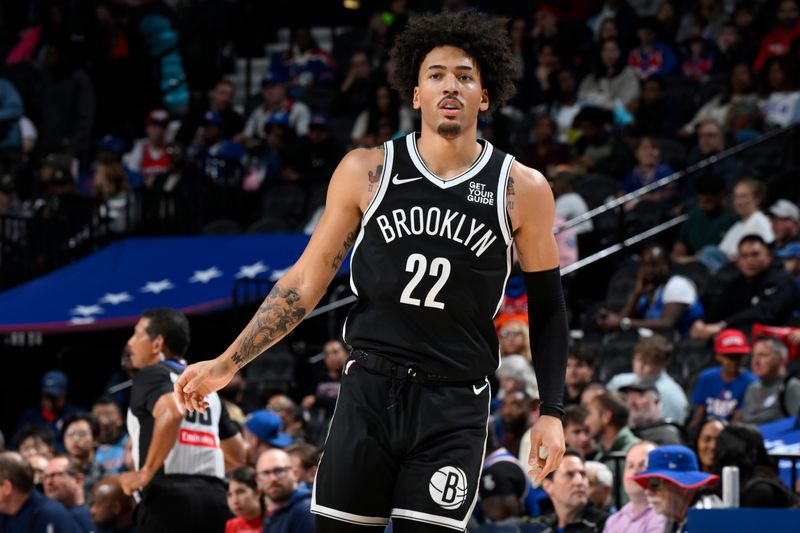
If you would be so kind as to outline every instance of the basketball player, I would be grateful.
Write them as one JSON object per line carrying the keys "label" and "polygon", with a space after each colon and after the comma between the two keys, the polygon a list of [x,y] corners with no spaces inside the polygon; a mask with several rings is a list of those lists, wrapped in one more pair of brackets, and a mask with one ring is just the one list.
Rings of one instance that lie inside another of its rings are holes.
{"label": "basketball player", "polygon": [[514,62],[502,20],[489,21],[474,12],[413,18],[398,40],[393,54],[397,65],[396,85],[421,113],[422,131],[384,144],[380,149],[357,149],[345,156],[331,178],[325,213],[301,258],[275,285],[248,326],[220,357],[189,366],[173,387],[179,402],[191,410],[205,410],[204,396],[224,386],[237,371],[292,330],[318,302],[352,246],[351,286],[358,299],[347,318],[343,334],[352,351],[343,371],[340,393],[314,487],[312,506],[319,532],[381,531],[392,516],[395,532],[463,530],[474,507],[486,437],[491,394],[486,377],[498,367],[498,343],[492,320],[499,308],[511,266],[511,243],[515,242],[528,289],[532,352],[542,400],[541,417],[531,432],[531,462],[538,481],[558,466],[565,446],[561,421],[566,359],[567,329],[553,229],[554,203],[546,178],[476,137],[478,114],[501,106],[513,93]]}

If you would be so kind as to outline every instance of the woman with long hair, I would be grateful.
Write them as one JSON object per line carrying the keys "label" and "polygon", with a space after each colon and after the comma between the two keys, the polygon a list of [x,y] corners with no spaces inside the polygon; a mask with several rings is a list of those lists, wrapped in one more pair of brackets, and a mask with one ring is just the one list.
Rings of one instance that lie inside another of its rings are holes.
{"label": "woman with long hair", "polygon": [[738,181],[734,188],[732,206],[739,219],[726,233],[720,243],[719,248],[731,261],[738,255],[738,245],[742,237],[751,234],[759,235],[768,244],[773,243],[774,237],[771,221],[760,209],[766,197],[766,187],[763,182],[748,178]]}
{"label": "woman with long hair", "polygon": [[640,91],[639,81],[635,73],[626,63],[626,56],[618,39],[613,37],[605,39],[599,43],[597,56],[591,73],[584,77],[578,90],[578,97],[590,104],[608,109],[614,109],[618,102],[629,109],[633,108],[639,97]]}
{"label": "woman with long hair", "polygon": [[754,425],[735,423],[725,428],[719,435],[714,453],[715,473],[720,475],[724,466],[735,466],[739,468],[740,490],[740,506],[744,508],[760,507],[785,508],[797,505],[798,499],[781,481],[778,476],[776,462],[767,453],[762,435]]}

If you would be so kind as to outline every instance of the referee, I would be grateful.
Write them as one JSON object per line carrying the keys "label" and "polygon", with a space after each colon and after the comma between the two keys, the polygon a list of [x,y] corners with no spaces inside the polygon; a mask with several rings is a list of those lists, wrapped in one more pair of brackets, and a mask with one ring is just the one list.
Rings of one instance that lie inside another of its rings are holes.
{"label": "referee", "polygon": [[182,356],[186,353],[190,340],[188,319],[181,313],[171,308],[156,308],[144,312],[128,342],[134,367],[140,369],[133,380],[127,424],[132,444],[132,453],[136,471],[121,474],[120,481],[123,489],[128,495],[142,489],[135,517],[136,528],[140,533],[186,531],[223,531],[230,514],[226,501],[225,464],[234,467],[242,464],[244,459],[244,444],[237,425],[230,420],[216,392],[205,397],[211,407],[204,413],[193,412],[188,414],[178,406],[172,394],[173,384],[183,370]]}

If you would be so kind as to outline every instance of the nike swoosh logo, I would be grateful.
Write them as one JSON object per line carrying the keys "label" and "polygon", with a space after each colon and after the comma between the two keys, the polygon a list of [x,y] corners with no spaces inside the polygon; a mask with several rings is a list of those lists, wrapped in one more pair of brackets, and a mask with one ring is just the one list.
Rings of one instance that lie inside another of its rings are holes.
{"label": "nike swoosh logo", "polygon": [[474,385],[473,384],[473,388],[474,394],[477,396],[490,384],[486,383],[481,387],[479,388]]}
{"label": "nike swoosh logo", "polygon": [[424,179],[420,176],[418,177],[402,179],[398,178],[399,174],[395,174],[393,178],[392,179],[392,183],[396,185],[399,185],[416,181],[422,179]]}

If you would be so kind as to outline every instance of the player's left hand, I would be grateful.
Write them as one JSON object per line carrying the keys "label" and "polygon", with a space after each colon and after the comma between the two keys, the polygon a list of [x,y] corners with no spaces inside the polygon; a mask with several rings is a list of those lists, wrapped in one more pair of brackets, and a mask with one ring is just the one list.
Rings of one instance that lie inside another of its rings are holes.
{"label": "player's left hand", "polygon": [[535,486],[539,486],[546,476],[557,469],[561,462],[565,451],[565,441],[562,421],[556,417],[544,415],[533,426],[531,432],[531,446],[528,464],[533,468],[529,471],[529,475],[535,476],[533,481]]}
{"label": "player's left hand", "polygon": [[134,491],[144,487],[151,481],[151,477],[146,471],[138,470],[140,471],[129,472],[125,472],[119,475],[119,479],[122,489],[126,495],[131,495]]}

